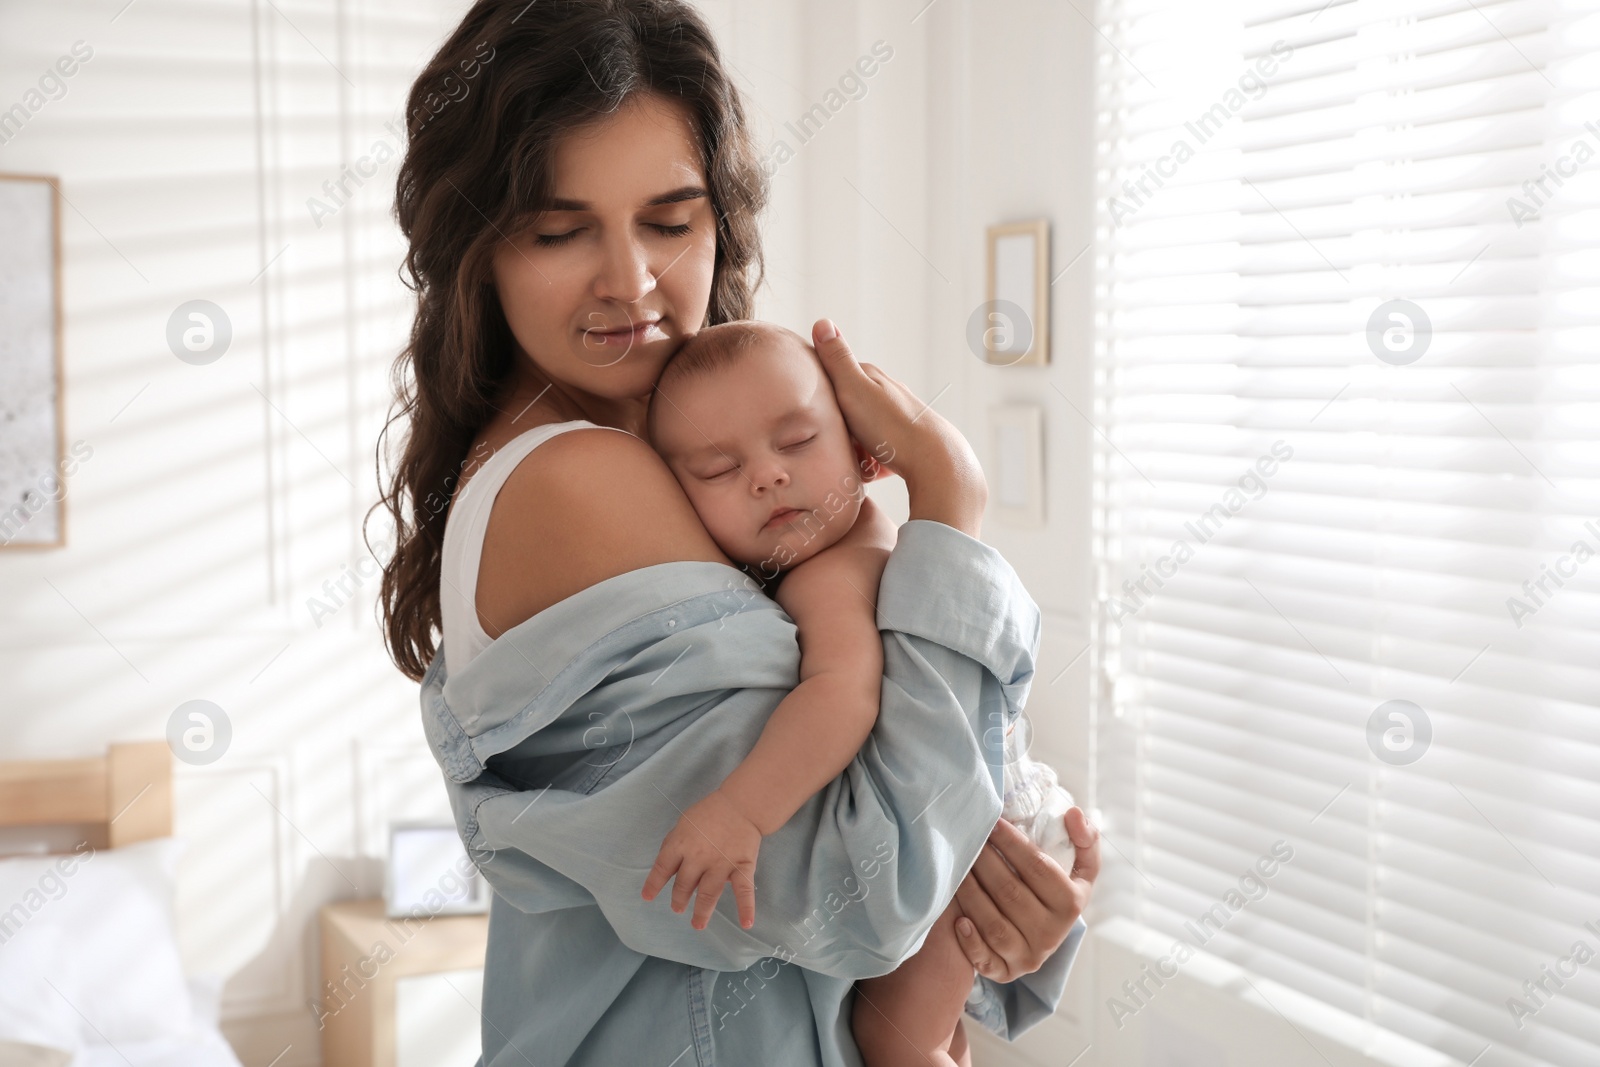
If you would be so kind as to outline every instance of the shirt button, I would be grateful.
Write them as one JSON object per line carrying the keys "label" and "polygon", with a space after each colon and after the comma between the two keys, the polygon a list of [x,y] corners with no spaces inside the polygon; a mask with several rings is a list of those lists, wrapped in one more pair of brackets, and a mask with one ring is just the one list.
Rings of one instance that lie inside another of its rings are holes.
{"label": "shirt button", "polygon": [[677,619],[669,619],[667,622],[668,629],[672,629],[676,627],[677,623]]}

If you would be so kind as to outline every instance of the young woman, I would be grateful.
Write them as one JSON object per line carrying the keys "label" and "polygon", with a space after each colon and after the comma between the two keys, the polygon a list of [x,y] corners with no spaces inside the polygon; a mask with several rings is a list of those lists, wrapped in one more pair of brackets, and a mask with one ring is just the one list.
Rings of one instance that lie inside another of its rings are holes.
{"label": "young woman", "polygon": [[1016,706],[1031,679],[1038,613],[999,555],[976,540],[987,491],[971,449],[953,427],[874,366],[857,362],[831,323],[819,322],[813,335],[853,437],[908,483],[911,512],[882,584],[886,695],[875,732],[852,767],[763,844],[757,926],[745,932],[721,907],[703,931],[690,927],[686,894],[647,903],[639,892],[665,830],[748,749],[780,683],[792,686],[797,652],[774,604],[755,593],[728,611],[729,568],[665,465],[641,438],[653,383],[680,342],[702,326],[748,317],[761,263],[757,217],[766,193],[739,98],[702,20],[677,0],[480,0],[415,83],[396,207],[418,305],[410,342],[395,366],[405,446],[383,500],[400,532],[381,588],[387,645],[400,670],[423,683],[424,720],[466,841],[495,890],[483,998],[483,1064],[859,1064],[850,1029],[853,979],[885,974],[912,952],[955,892],[963,948],[979,972],[968,1013],[1008,1038],[1053,1010],[1084,927],[1079,920],[1098,869],[1098,836],[1076,809],[1066,817],[1078,860],[1067,872],[996,816],[994,752],[982,716]]}

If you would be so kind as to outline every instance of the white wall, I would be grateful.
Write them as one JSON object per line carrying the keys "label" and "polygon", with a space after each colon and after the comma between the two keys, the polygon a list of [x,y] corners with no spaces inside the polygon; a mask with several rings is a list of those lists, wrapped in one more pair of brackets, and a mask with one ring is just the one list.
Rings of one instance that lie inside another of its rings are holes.
{"label": "white wall", "polygon": [[[9,107],[77,39],[94,55],[0,150],[0,170],[56,175],[63,193],[66,436],[94,449],[68,488],[69,547],[0,553],[0,667],[8,681],[0,723],[7,758],[91,755],[111,741],[160,737],[179,703],[204,698],[222,707],[234,734],[226,754],[208,767],[177,766],[176,831],[192,842],[180,878],[183,950],[189,968],[227,975],[224,1014],[247,1063],[314,1064],[312,915],[328,899],[373,893],[387,819],[446,814],[438,773],[421,745],[414,688],[387,663],[373,618],[371,579],[329,617],[314,621],[307,601],[366,557],[357,530],[375,494],[372,445],[388,403],[387,367],[406,329],[407,297],[393,274],[401,245],[388,217],[396,162],[380,165],[339,214],[315,224],[306,202],[378,142],[401,146],[383,123],[399,117],[405,85],[456,15],[454,3],[281,4],[100,1],[0,6],[0,107]],[[164,339],[170,312],[196,297],[219,304],[233,325],[232,345],[218,361],[200,367],[177,360]]]}

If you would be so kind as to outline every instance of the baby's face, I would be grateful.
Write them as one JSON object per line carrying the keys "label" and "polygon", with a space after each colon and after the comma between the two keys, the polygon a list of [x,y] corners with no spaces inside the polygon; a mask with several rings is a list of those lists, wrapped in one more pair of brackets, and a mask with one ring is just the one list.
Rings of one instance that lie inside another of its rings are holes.
{"label": "baby's face", "polygon": [[730,559],[760,567],[765,577],[802,562],[837,541],[855,522],[861,506],[862,489],[852,442],[828,380],[813,352],[789,340],[775,337],[723,369],[671,383],[653,402],[662,406],[656,414],[655,444],[682,486],[709,533]]}

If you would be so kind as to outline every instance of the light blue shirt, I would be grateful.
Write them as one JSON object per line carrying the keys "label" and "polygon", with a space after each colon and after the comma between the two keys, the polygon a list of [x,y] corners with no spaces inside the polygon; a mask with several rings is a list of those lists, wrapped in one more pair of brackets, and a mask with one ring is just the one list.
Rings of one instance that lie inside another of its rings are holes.
{"label": "light blue shirt", "polygon": [[[729,889],[703,932],[670,908],[670,885],[650,903],[640,897],[645,877],[680,813],[719,784],[752,749],[772,710],[800,679],[795,623],[742,572],[717,563],[673,561],[603,580],[506,632],[451,678],[437,655],[421,685],[426,736],[442,768],[461,835],[493,890],[483,991],[483,1060],[485,1067],[860,1066],[849,1023],[853,980],[887,973],[916,951],[973,862],[999,815],[1004,726],[1020,713],[1033,678],[1040,631],[1040,611],[998,551],[942,523],[916,519],[902,526],[879,589],[884,673],[879,719],[855,760],[759,847],[755,926],[741,929]],[[1006,985],[977,978],[967,1014],[1009,1040],[1038,1022],[1057,1005],[1085,929],[1081,921],[1041,970]]]}

